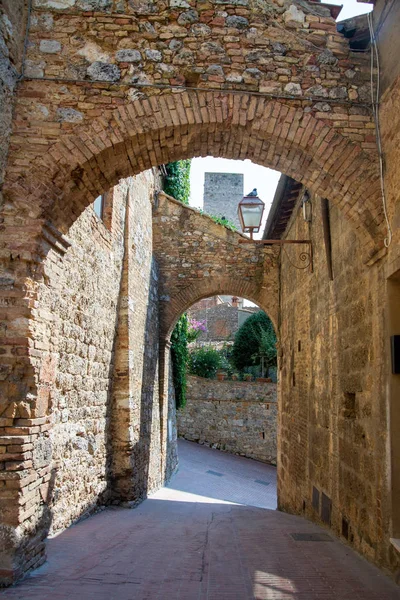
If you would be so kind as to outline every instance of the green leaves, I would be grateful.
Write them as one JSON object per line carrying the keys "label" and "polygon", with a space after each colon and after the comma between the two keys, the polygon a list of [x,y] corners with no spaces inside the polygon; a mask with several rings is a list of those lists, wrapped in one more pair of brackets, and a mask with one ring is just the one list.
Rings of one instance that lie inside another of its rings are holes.
{"label": "green leaves", "polygon": [[188,204],[190,193],[190,175],[191,159],[182,160],[167,164],[166,166],[167,175],[164,179],[164,192],[185,204]]}
{"label": "green leaves", "polygon": [[271,367],[277,365],[276,336],[273,326],[269,318],[263,311],[259,311],[247,319],[236,333],[232,354],[232,361],[237,369],[241,370],[260,362],[262,356],[264,360],[265,367]]}
{"label": "green leaves", "polygon": [[175,390],[176,408],[183,408],[186,404],[187,374],[188,352],[188,318],[185,312],[178,321],[171,335],[171,357],[172,361],[173,381]]}
{"label": "green leaves", "polygon": [[200,377],[210,378],[214,378],[218,369],[220,369],[222,365],[221,355],[217,350],[212,347],[203,347],[192,350],[189,356],[189,372]]}

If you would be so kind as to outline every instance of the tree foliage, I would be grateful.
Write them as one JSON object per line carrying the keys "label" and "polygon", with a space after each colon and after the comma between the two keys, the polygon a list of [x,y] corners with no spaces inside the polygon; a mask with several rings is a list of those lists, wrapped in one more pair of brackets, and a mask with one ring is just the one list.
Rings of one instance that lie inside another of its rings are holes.
{"label": "tree foliage", "polygon": [[276,335],[272,323],[268,316],[263,311],[259,311],[248,318],[239,329],[236,333],[232,353],[232,361],[236,368],[240,370],[260,362],[263,356],[265,367],[277,366]]}
{"label": "tree foliage", "polygon": [[181,160],[167,164],[165,166],[167,174],[164,180],[164,192],[185,204],[188,204],[190,193],[190,175],[191,159]]}

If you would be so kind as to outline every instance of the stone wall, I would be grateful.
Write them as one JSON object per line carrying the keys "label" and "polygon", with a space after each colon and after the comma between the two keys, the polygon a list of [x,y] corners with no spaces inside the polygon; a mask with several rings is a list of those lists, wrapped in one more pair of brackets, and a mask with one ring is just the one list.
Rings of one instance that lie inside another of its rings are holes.
{"label": "stone wall", "polygon": [[[279,410],[278,489],[280,507],[289,511],[303,512],[308,518],[330,524],[334,531],[352,544],[369,559],[391,571],[399,581],[400,555],[390,538],[400,538],[400,511],[399,376],[391,373],[390,335],[399,334],[398,311],[400,292],[400,211],[399,194],[400,79],[396,69],[391,68],[393,57],[399,53],[399,39],[397,35],[397,3],[392,3],[392,15],[385,20],[379,39],[385,90],[380,102],[380,119],[385,169],[384,178],[388,218],[393,235],[385,257],[373,264],[364,262],[358,238],[332,202],[329,206],[332,243],[333,281],[329,281],[322,230],[320,200],[317,196],[312,199],[312,222],[309,230],[298,207],[284,236],[292,239],[312,236],[314,256],[314,272],[296,271],[283,255],[281,271],[280,379]],[[376,26],[382,13],[383,2],[377,0]],[[384,54],[388,39],[393,41],[389,55]],[[297,259],[292,248],[291,259]]]}
{"label": "stone wall", "polygon": [[218,381],[188,376],[187,403],[185,407],[177,411],[178,435],[188,440],[209,445],[224,451],[273,464],[276,464],[277,420],[276,384],[251,382]]}
{"label": "stone wall", "polygon": [[[181,158],[211,154],[231,158],[247,158],[286,173],[341,204],[349,218],[364,223],[359,235],[365,236],[366,254],[376,250],[370,238],[382,229],[382,212],[377,200],[379,189],[375,159],[374,125],[369,108],[368,56],[350,52],[347,40],[338,31],[328,6],[296,0],[270,0],[260,3],[248,0],[221,5],[219,1],[173,6],[163,0],[143,4],[126,0],[35,0],[33,7],[24,78],[19,85],[7,179],[7,199],[16,206],[28,197],[33,219],[46,216],[61,231],[66,231],[85,205],[120,179],[160,164]],[[357,185],[348,187],[346,173],[357,169]],[[72,210],[64,211],[66,197]]]}
{"label": "stone wall", "polygon": [[200,333],[196,341],[219,341],[228,340],[232,341],[238,328],[238,308],[231,306],[227,303],[223,303],[211,308],[195,310],[189,310],[189,316],[199,321],[204,321],[207,331]]}
{"label": "stone wall", "polygon": [[206,172],[204,180],[203,209],[206,213],[212,215],[223,216],[236,225],[240,232],[240,225],[238,217],[238,204],[242,199],[244,194],[243,189],[243,174],[235,173],[212,173]]}
{"label": "stone wall", "polygon": [[[54,377],[54,386],[47,389],[52,424],[48,440],[40,450],[52,454],[52,489],[48,504],[51,508],[51,531],[58,531],[100,504],[115,499],[137,501],[162,484],[163,476],[160,467],[160,451],[158,380],[158,307],[157,270],[152,254],[151,200],[156,183],[153,171],[122,181],[107,197],[108,211],[113,210],[108,229],[90,207],[79,217],[69,232],[70,247],[61,261],[56,253],[48,255],[45,277],[38,295],[38,312],[41,316],[36,334],[48,354],[48,378]],[[125,450],[132,469],[124,473],[124,481],[129,478],[129,492],[124,495],[119,478]],[[130,406],[129,412],[119,409],[119,403],[124,404],[128,395]],[[125,227],[127,202],[129,204],[128,219],[129,227]],[[124,325],[130,326],[129,336],[124,336]],[[129,374],[123,369],[128,359]]]}
{"label": "stone wall", "polygon": [[204,321],[207,331],[201,331],[196,340],[200,342],[209,341],[232,341],[238,329],[258,308],[239,309],[238,306],[233,306],[227,303],[216,304],[216,306],[203,308],[198,306],[197,302],[188,312],[189,316],[199,321]]}
{"label": "stone wall", "polygon": [[247,239],[240,234],[214,222],[211,218],[188,206],[160,193],[157,199],[153,221],[153,234],[154,254],[159,266],[160,277],[159,281],[161,332],[163,339],[167,339],[180,315],[201,298],[224,294],[247,298],[254,302],[265,310],[273,322],[277,323],[278,295],[278,249],[241,243]]}
{"label": "stone wall", "polygon": [[0,6],[0,188],[3,182],[12,124],[12,113],[14,102],[14,96],[16,83],[21,74],[24,42],[26,26],[26,6],[27,2],[24,0],[4,0]]}
{"label": "stone wall", "polygon": [[[158,269],[152,253],[152,199],[160,183],[157,171],[147,171],[135,177],[124,180],[107,194],[104,221],[98,218],[91,205],[78,218],[65,237],[49,226],[45,256],[41,261],[40,276],[30,290],[30,343],[18,356],[21,376],[9,390],[8,398],[1,398],[3,436],[0,441],[1,471],[0,570],[5,584],[44,561],[44,541],[48,533],[55,533],[110,502],[135,504],[161,485],[172,474],[177,462],[175,412],[173,394],[167,371],[168,392],[163,410],[159,392],[159,356]],[[162,409],[169,421],[169,438],[163,442],[160,428]],[[34,371],[22,372],[28,356],[33,360]],[[26,390],[24,403],[11,402],[22,389]],[[14,467],[22,461],[25,465],[17,479]],[[11,531],[20,522],[21,537],[15,537]],[[0,352],[7,359],[9,345],[3,344]],[[27,327],[28,319],[19,321],[20,333]],[[17,437],[13,422],[25,435]]]}
{"label": "stone wall", "polygon": [[[279,381],[278,499],[280,509],[301,514],[331,527],[335,533],[348,541],[367,558],[395,572],[400,566],[399,558],[389,541],[392,534],[392,509],[388,421],[387,374],[390,367],[390,354],[386,349],[386,277],[388,265],[383,261],[371,266],[365,266],[357,236],[334,205],[329,204],[332,245],[333,281],[329,278],[322,226],[321,198],[312,196],[312,221],[309,226],[304,220],[300,203],[296,207],[284,237],[290,239],[311,238],[313,245],[313,272],[294,269],[286,255],[282,255],[281,276],[281,312],[279,332]],[[298,253],[293,247],[287,250],[293,263],[299,263]],[[391,252],[398,253],[398,247],[394,241]],[[390,191],[390,208],[395,197]]]}
{"label": "stone wall", "polygon": [[118,319],[119,298],[124,249],[125,191],[128,184],[126,182],[115,188],[112,194],[113,216],[111,232],[90,207],[79,217],[69,232],[71,246],[62,259],[56,252],[50,253],[46,262],[45,280],[41,283],[37,302],[42,319],[36,322],[36,332],[48,356],[48,386],[42,392],[48,402],[43,408],[43,415],[49,414],[51,425],[48,442],[52,468],[52,485],[47,502],[51,510],[51,532],[63,529],[86,512],[91,510],[108,493],[110,445],[109,438],[110,402],[114,356],[114,342]]}

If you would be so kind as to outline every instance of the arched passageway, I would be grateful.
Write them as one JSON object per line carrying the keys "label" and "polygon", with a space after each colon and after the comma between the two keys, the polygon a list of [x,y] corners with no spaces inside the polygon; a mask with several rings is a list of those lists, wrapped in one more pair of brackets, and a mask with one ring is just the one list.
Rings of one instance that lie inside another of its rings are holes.
{"label": "arched passageway", "polygon": [[[143,7],[131,2],[122,2],[124,13],[114,13],[117,3],[105,3],[104,14],[83,10],[81,2],[69,2],[64,11],[55,9],[45,0],[35,6],[28,41],[27,68],[18,85],[1,215],[2,249],[1,313],[6,357],[0,385],[3,396],[1,422],[4,444],[9,448],[4,499],[4,578],[18,578],[40,560],[48,518],[48,492],[52,480],[51,457],[45,442],[50,423],[52,393],[55,386],[57,349],[49,350],[50,313],[38,304],[38,288],[44,284],[51,296],[51,275],[61,273],[73,225],[97,195],[112,188],[120,179],[169,161],[208,154],[230,158],[245,158],[286,173],[329,202],[350,224],[346,234],[357,236],[357,248],[364,261],[381,251],[385,234],[372,114],[365,104],[367,79],[364,57],[351,53],[345,40],[337,33],[328,9],[303,2],[263,11],[252,3],[233,3],[221,18],[219,1],[211,2],[210,15],[200,4],[194,12],[178,7],[173,11],[161,1]],[[228,233],[219,241],[225,257],[201,286],[194,279],[194,262],[188,268],[190,276],[177,282],[161,282],[165,289],[160,327],[162,331],[160,410],[156,417],[164,440],[167,429],[165,378],[168,336],[178,315],[195,300],[223,289],[252,299],[266,309],[274,323],[278,324],[278,272],[275,251],[264,248],[251,252],[241,248],[240,256],[248,259],[252,277],[244,270],[240,281],[234,276],[229,247],[238,248]],[[121,321],[129,335],[134,311],[129,291],[136,284],[135,275],[122,280]],[[127,336],[120,335],[116,344],[125,354],[118,366],[121,378],[132,373]],[[123,389],[121,414],[138,408],[131,393],[136,379]],[[126,452],[119,466],[122,482],[136,466],[133,454]],[[120,447],[127,449],[133,438],[129,425],[121,430]],[[134,240],[127,236],[125,250],[140,252],[140,235]],[[211,57],[224,73],[208,73]],[[136,217],[127,211],[128,232]],[[364,514],[361,509],[353,518],[360,524]],[[137,80],[137,68],[146,76],[146,80]],[[162,247],[156,249],[163,270]],[[143,412],[142,430],[148,426]],[[175,296],[167,301],[169,287]],[[356,393],[350,385],[350,401]],[[135,66],[138,51],[141,65]],[[21,526],[21,538],[14,532]],[[158,279],[154,268],[152,283]],[[106,31],[125,32],[121,36]]]}

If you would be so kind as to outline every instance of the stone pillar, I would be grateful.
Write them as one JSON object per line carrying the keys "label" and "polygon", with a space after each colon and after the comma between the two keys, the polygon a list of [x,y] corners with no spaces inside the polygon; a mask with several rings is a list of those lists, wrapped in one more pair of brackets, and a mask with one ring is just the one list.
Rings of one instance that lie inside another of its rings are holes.
{"label": "stone pillar", "polygon": [[134,408],[131,376],[133,356],[131,350],[132,344],[130,339],[133,334],[133,306],[129,292],[130,282],[130,229],[131,213],[128,192],[126,204],[124,239],[124,253],[120,289],[118,313],[118,319],[114,355],[113,387],[111,409],[111,422],[110,426],[111,432],[111,463],[110,486],[111,497],[116,501],[132,501],[134,496],[132,488],[133,471],[131,458],[134,444],[133,431],[131,427],[131,414]]}
{"label": "stone pillar", "polygon": [[170,358],[171,340],[160,340],[159,369],[159,400],[160,428],[161,474],[163,481],[167,477],[168,465],[167,466],[168,452],[168,428],[169,406],[169,377],[171,373],[170,364]]}

